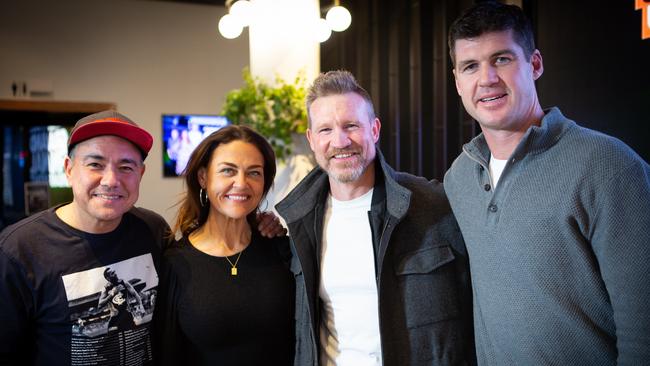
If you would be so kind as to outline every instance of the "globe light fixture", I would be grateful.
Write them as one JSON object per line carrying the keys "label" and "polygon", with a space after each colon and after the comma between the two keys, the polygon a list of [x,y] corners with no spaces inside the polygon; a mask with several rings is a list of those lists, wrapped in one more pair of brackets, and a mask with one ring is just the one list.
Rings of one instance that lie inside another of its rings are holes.
{"label": "globe light fixture", "polygon": [[326,20],[321,18],[317,20],[317,23],[314,32],[315,32],[314,37],[316,41],[321,43],[325,41],[330,38],[332,31],[329,26]]}
{"label": "globe light fixture", "polygon": [[[264,12],[259,6],[255,4],[255,0],[226,0],[225,3],[228,13],[219,19],[218,28],[220,33],[224,38],[231,39],[237,38],[243,31],[244,27],[249,26],[257,20],[266,15],[257,13]],[[339,4],[339,0],[334,0],[334,4],[327,12],[325,19],[319,18],[315,24],[307,25],[315,41],[323,42],[330,38],[332,31],[340,32],[345,30],[351,25],[351,14],[347,9]]]}
{"label": "globe light fixture", "polygon": [[218,27],[219,31],[223,37],[229,39],[233,39],[237,37],[242,33],[243,29],[243,25],[239,22],[238,18],[230,14],[226,14],[219,20]]}
{"label": "globe light fixture", "polygon": [[230,14],[238,18],[240,24],[245,27],[250,25],[251,21],[253,8],[251,2],[247,0],[239,0],[234,3],[230,8],[229,14]]}
{"label": "globe light fixture", "polygon": [[326,15],[326,20],[329,27],[334,31],[340,32],[346,30],[350,26],[351,22],[351,15],[349,11],[344,7],[340,5],[338,0],[335,0],[335,6],[329,9]]}

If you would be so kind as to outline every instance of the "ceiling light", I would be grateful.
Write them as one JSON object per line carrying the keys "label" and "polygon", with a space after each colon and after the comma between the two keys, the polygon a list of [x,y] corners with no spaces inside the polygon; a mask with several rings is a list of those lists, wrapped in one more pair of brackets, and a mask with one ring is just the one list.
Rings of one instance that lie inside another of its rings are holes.
{"label": "ceiling light", "polygon": [[330,38],[332,30],[330,28],[326,20],[321,18],[319,20],[318,18],[315,28],[315,32],[314,37],[317,42],[323,42]]}
{"label": "ceiling light", "polygon": [[223,37],[229,39],[233,39],[237,37],[242,33],[243,29],[243,25],[239,22],[238,18],[230,14],[226,14],[219,20],[218,27],[219,31]]}
{"label": "ceiling light", "polygon": [[349,11],[344,7],[339,5],[338,0],[336,0],[334,7],[330,8],[326,15],[326,20],[330,28],[334,31],[340,32],[346,30],[350,26],[351,22],[351,15]]}
{"label": "ceiling light", "polygon": [[242,26],[248,26],[251,24],[252,10],[253,10],[251,2],[246,0],[239,0],[234,3],[230,8],[229,13],[234,16],[238,18],[239,22]]}

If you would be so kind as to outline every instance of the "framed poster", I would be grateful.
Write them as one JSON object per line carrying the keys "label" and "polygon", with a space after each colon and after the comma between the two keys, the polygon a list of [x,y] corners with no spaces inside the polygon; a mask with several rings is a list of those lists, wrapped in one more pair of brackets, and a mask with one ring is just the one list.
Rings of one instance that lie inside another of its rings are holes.
{"label": "framed poster", "polygon": [[25,198],[25,214],[29,216],[34,213],[50,208],[50,200],[49,187],[48,183],[44,182],[27,182],[24,184]]}

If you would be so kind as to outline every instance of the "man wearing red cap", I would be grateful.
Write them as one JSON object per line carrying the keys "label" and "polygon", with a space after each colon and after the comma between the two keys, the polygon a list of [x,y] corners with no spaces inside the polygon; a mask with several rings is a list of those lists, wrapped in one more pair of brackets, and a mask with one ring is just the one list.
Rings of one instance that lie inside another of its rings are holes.
{"label": "man wearing red cap", "polygon": [[[0,363],[44,365],[97,364],[149,364],[152,360],[150,326],[154,308],[158,282],[156,267],[169,227],[163,218],[154,212],[134,206],[139,194],[139,185],[145,169],[144,160],[152,147],[153,137],[128,118],[114,111],[105,111],[88,116],[78,121],[70,135],[64,169],[73,193],[73,202],[41,212],[5,229],[0,237]],[[104,272],[109,269],[122,280],[119,284],[111,284],[112,295],[101,298],[109,284]]]}
{"label": "man wearing red cap", "polygon": [[[153,144],[152,136],[128,118],[114,111],[104,111],[83,118],[76,123],[70,135],[64,169],[73,193],[73,201],[36,214],[6,228],[0,235],[0,365],[145,365],[153,363],[150,326],[154,310],[158,283],[157,267],[165,241],[169,239],[169,227],[162,217],[152,211],[134,207],[139,195],[139,185],[145,170],[144,161]],[[267,237],[287,233],[272,214],[261,217],[258,229]]]}

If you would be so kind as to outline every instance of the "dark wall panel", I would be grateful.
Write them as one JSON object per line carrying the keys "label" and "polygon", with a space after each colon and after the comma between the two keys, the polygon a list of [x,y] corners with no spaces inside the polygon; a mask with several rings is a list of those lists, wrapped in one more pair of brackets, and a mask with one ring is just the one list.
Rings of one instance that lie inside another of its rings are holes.
{"label": "dark wall panel", "polygon": [[397,1],[360,0],[342,3],[352,12],[353,24],[346,32],[336,34],[321,46],[321,70],[346,69],[354,73],[358,80],[371,94],[374,100],[376,112],[382,123],[380,146],[387,159],[396,169],[431,178],[441,179],[448,166],[459,153],[461,144],[473,135],[458,136],[462,133],[474,133],[473,129],[463,129],[462,121],[467,120],[454,89],[449,95],[448,85],[454,85],[447,53],[446,36],[449,21],[459,14],[461,1],[430,1],[410,0]]}
{"label": "dark wall panel", "polygon": [[[464,111],[456,91],[446,41],[448,27],[461,12],[475,2],[470,0],[399,0],[391,1],[369,0],[341,1],[351,12],[353,20],[350,29],[336,34],[321,46],[321,70],[346,69],[354,73],[360,82],[372,95],[377,113],[382,122],[380,146],[387,159],[396,169],[427,177],[440,179],[461,150],[462,146],[480,131],[477,125]],[[565,114],[583,125],[617,137],[629,144],[646,160],[650,160],[650,114],[647,107],[650,100],[650,40],[640,40],[640,12],[634,10],[632,1],[609,1],[606,6],[558,0],[521,0],[524,11],[533,20],[537,43],[543,55],[545,71],[537,85],[542,106],[559,106]]]}
{"label": "dark wall panel", "polygon": [[536,14],[538,47],[543,55],[545,71],[537,84],[542,106],[559,106],[565,115],[582,125],[617,137],[635,149],[647,162],[650,158],[650,40],[641,40],[641,11],[634,10],[634,1],[613,1],[599,5],[555,0],[537,2],[534,10]]}

